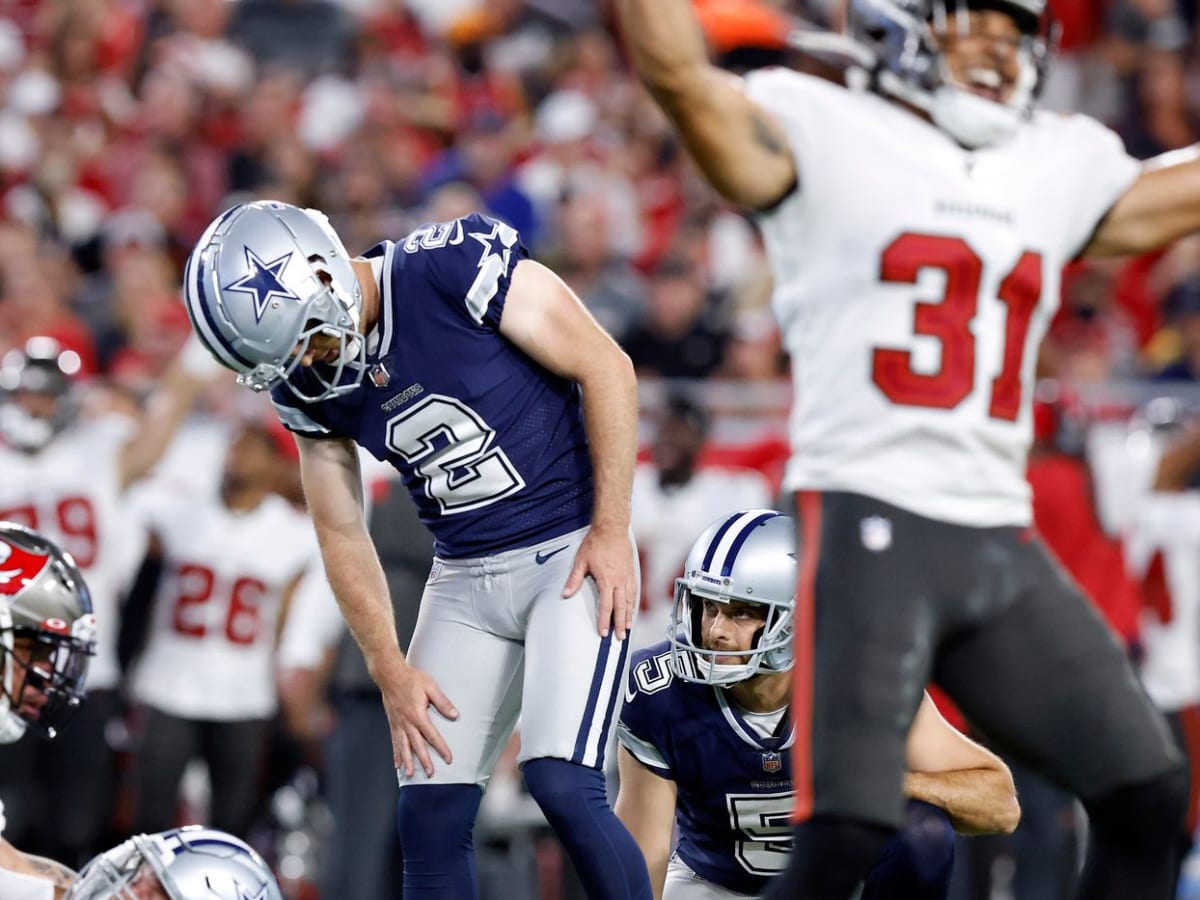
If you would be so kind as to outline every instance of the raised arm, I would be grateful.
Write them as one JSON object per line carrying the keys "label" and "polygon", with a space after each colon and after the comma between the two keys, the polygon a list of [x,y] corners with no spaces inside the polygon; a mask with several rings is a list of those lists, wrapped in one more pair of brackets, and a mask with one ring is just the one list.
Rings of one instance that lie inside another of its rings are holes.
{"label": "raised arm", "polygon": [[750,209],[764,209],[774,205],[797,185],[796,165],[779,123],[746,95],[738,78],[709,64],[704,41],[689,0],[618,0],[617,6],[633,64],[644,84],[674,123],[685,145],[714,188],[730,201]]}
{"label": "raised arm", "polygon": [[1084,256],[1113,256],[1145,253],[1163,246],[1183,236],[1200,231],[1200,144],[1186,149],[1165,154],[1145,163],[1140,175],[1112,208],[1085,249]]}
{"label": "raised arm", "polygon": [[586,573],[592,575],[600,592],[599,631],[607,635],[611,616],[618,637],[623,639],[631,623],[637,599],[635,561],[629,532],[632,480],[637,448],[638,406],[635,374],[628,356],[598,324],[562,280],[543,265],[524,258],[515,267],[500,325],[501,333],[534,360],[550,371],[580,384],[585,426],[594,475],[595,497],[591,529],[576,557],[576,564],[563,593],[568,596],[578,590]]}
{"label": "raised arm", "polygon": [[618,747],[618,759],[620,787],[614,810],[637,844],[647,862],[654,899],[658,900],[662,897],[671,848],[677,790],[675,782],[657,776],[636,760],[630,752],[623,747]]}
{"label": "raised arm", "polygon": [[139,421],[136,432],[122,448],[118,460],[120,485],[123,490],[148,474],[163,456],[181,425],[206,387],[222,378],[232,380],[232,375],[215,362],[192,334],[167,372],[161,386],[148,398],[146,408]]}
{"label": "raised arm", "polygon": [[318,440],[297,436],[304,490],[320,548],[326,576],[345,619],[364,656],[370,675],[380,687],[391,727],[396,766],[412,776],[414,755],[428,776],[434,772],[427,745],[431,745],[448,763],[451,759],[449,748],[428,715],[429,704],[450,719],[458,716],[452,704],[428,676],[408,665],[400,648],[386,579],[365,523],[361,477],[355,444],[347,440]]}
{"label": "raised arm", "polygon": [[909,734],[904,788],[907,796],[930,803],[944,810],[960,834],[1012,833],[1019,821],[1020,811],[1010,770],[1000,758],[962,734],[945,720],[927,694],[923,699]]}

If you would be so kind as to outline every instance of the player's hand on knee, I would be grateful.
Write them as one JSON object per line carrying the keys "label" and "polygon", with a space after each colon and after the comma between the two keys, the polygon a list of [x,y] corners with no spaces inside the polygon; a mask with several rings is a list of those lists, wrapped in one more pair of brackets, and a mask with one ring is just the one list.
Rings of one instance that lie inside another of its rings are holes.
{"label": "player's hand on knee", "polygon": [[395,764],[398,769],[403,769],[407,777],[413,777],[415,764],[419,764],[427,777],[432,777],[434,770],[430,747],[448,763],[452,763],[452,755],[448,745],[428,713],[431,706],[448,720],[458,719],[458,711],[429,674],[409,666],[395,683],[384,689],[384,703],[391,730]]}
{"label": "player's hand on knee", "polygon": [[637,600],[634,551],[626,530],[604,531],[593,526],[585,537],[576,555],[572,570],[563,590],[563,597],[571,597],[582,587],[585,577],[592,576],[598,591],[597,629],[602,638],[615,626],[617,639],[625,639],[632,625],[635,604]]}

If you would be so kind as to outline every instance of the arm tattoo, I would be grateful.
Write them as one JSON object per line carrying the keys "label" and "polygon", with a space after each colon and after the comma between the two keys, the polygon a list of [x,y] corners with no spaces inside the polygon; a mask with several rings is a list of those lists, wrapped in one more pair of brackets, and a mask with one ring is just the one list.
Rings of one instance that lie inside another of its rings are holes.
{"label": "arm tattoo", "polygon": [[67,888],[76,880],[76,873],[66,866],[52,860],[37,856],[26,854],[27,859],[34,873],[48,880],[58,888]]}
{"label": "arm tattoo", "polygon": [[751,117],[754,137],[758,145],[775,155],[787,155],[788,149],[781,141],[770,123],[757,111],[751,111]]}

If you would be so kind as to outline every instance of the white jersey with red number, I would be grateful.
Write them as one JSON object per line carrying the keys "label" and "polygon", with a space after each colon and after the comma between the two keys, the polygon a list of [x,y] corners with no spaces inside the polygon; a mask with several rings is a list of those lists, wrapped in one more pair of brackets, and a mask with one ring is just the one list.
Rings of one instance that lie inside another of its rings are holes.
{"label": "white jersey with red number", "polygon": [[1144,498],[1125,544],[1130,571],[1145,582],[1162,582],[1147,585],[1147,605],[1141,614],[1140,629],[1144,653],[1141,674],[1147,692],[1161,709],[1172,711],[1200,703],[1200,492],[1189,491],[1180,493],[1151,493]]}
{"label": "white jersey with red number", "polygon": [[136,700],[178,717],[219,720],[262,718],[272,715],[276,707],[273,658],[277,623],[288,586],[318,562],[316,539],[309,519],[277,495],[268,495],[256,509],[242,513],[231,512],[217,497],[148,485],[136,497],[135,508],[162,547],[163,567],[146,645],[132,678],[133,693]]}
{"label": "white jersey with red number", "polygon": [[1031,494],[1023,475],[1031,431],[1030,393],[1038,346],[1059,303],[1060,269],[1084,248],[1101,219],[1140,171],[1112,132],[1086,117],[1036,113],[1012,141],[970,153],[937,128],[892,102],[795,72],[774,68],[747,76],[748,94],[783,125],[798,165],[799,189],[760,219],[776,285],[773,303],[791,358],[797,394],[790,425],[793,453],[784,478],[788,489],[843,490],[866,494],[928,517],[968,525],[1028,524]]}
{"label": "white jersey with red number", "polygon": [[131,421],[117,415],[82,422],[64,431],[39,452],[30,455],[0,444],[0,517],[38,530],[71,554],[84,575],[93,603],[97,626],[97,651],[89,666],[86,687],[91,690],[115,688],[120,678],[116,649],[120,597],[126,588],[143,550],[142,534],[130,525],[120,499],[119,455],[130,433]]}
{"label": "white jersey with red number", "polygon": [[681,575],[689,551],[699,530],[719,517],[740,509],[767,507],[771,505],[771,490],[766,478],[756,471],[715,468],[699,469],[685,485],[663,488],[653,465],[641,465],[635,470],[631,501],[631,524],[638,547],[642,570],[642,611],[634,629],[634,650],[665,640],[674,594],[674,581]]}

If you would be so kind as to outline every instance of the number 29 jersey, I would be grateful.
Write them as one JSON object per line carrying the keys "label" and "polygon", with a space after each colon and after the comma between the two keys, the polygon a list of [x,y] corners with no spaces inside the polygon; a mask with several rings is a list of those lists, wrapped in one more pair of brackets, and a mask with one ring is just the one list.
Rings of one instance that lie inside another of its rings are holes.
{"label": "number 29 jersey", "polygon": [[[587,526],[592,510],[592,469],[585,436],[579,387],[540,366],[498,332],[513,269],[527,254],[514,228],[476,213],[449,222],[423,226],[399,242],[386,241],[367,251],[380,280],[380,319],[368,340],[367,369],[361,387],[343,396],[315,403],[303,403],[283,384],[271,393],[283,424],[295,433],[314,438],[343,437],[352,439],[377,458],[396,467],[415,501],[423,522],[434,534],[436,551],[442,558],[470,558],[530,545]],[[301,370],[291,377],[312,393],[312,373]]]}
{"label": "number 29 jersey", "polygon": [[711,883],[741,894],[760,895],[770,878],[785,869],[792,847],[790,816],[794,794],[790,760],[794,733],[787,714],[782,715],[777,734],[764,738],[748,724],[744,715],[729,701],[723,688],[683,681],[672,674],[667,641],[634,654],[629,670],[627,691],[618,726],[620,744],[651,772],[676,783],[677,854],[693,871]]}
{"label": "number 29 jersey", "polygon": [[783,482],[788,489],[842,490],[866,494],[928,517],[964,525],[1025,525],[1031,521],[1030,492],[1023,475],[1031,432],[1031,393],[1038,346],[1059,303],[1060,269],[1084,248],[1104,215],[1136,178],[1139,168],[1113,133],[1089,118],[1036,112],[1011,141],[970,152],[933,125],[888,100],[787,70],[753,72],[746,80],[748,95],[782,124],[797,164],[800,188],[760,219],[775,282],[774,308],[792,360],[796,394],[790,427],[793,452]]}

